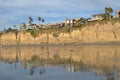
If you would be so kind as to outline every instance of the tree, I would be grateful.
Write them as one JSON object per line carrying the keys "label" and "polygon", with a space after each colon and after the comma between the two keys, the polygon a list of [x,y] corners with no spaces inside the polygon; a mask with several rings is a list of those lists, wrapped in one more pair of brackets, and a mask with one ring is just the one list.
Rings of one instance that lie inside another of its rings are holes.
{"label": "tree", "polygon": [[108,10],[111,15],[112,15],[113,10],[110,6]]}
{"label": "tree", "polygon": [[71,24],[71,20],[69,18],[69,28]]}
{"label": "tree", "polygon": [[113,11],[114,10],[110,7],[105,7],[105,12],[111,14]]}
{"label": "tree", "polygon": [[20,26],[20,29],[26,29],[26,24],[24,23],[22,23],[18,26]]}
{"label": "tree", "polygon": [[12,29],[10,26],[7,31],[9,32],[13,30]]}
{"label": "tree", "polygon": [[107,16],[109,16],[109,20],[110,20],[112,15],[113,9],[110,7],[105,7],[105,12],[110,15]]}
{"label": "tree", "polygon": [[42,19],[42,23],[44,23],[44,19]]}
{"label": "tree", "polygon": [[35,73],[34,72],[33,68],[30,68],[30,74],[31,76]]}
{"label": "tree", "polygon": [[42,21],[41,17],[38,17],[39,25],[40,23],[41,19]]}
{"label": "tree", "polygon": [[15,30],[16,26],[16,25],[13,26]]}
{"label": "tree", "polygon": [[26,29],[26,25],[27,24],[23,23],[23,28]]}
{"label": "tree", "polygon": [[6,30],[6,28],[4,28],[4,33]]}
{"label": "tree", "polygon": [[32,24],[33,20],[32,17],[29,17],[29,24]]}
{"label": "tree", "polygon": [[105,12],[108,13],[108,7],[105,7]]}
{"label": "tree", "polygon": [[73,19],[72,22],[72,27],[74,27],[75,19]]}

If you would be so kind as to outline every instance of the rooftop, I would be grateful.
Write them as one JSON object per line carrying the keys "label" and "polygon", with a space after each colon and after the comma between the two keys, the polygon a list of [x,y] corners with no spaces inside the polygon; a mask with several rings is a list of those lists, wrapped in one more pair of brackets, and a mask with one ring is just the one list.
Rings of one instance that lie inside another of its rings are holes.
{"label": "rooftop", "polygon": [[99,13],[101,14],[96,14],[92,15],[93,17],[98,16],[103,16],[109,13]]}

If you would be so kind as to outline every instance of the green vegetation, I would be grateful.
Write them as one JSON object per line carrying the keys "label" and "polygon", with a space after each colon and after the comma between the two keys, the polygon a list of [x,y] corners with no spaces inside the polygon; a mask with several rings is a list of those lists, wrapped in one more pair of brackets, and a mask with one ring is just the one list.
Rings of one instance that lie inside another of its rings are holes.
{"label": "green vegetation", "polygon": [[54,36],[52,37],[58,38],[59,36],[60,35],[56,32],[55,31],[52,35]]}
{"label": "green vegetation", "polygon": [[42,17],[38,17],[39,24],[40,24],[41,18]]}
{"label": "green vegetation", "polygon": [[39,57],[37,55],[33,55],[31,59],[31,61],[35,61],[39,60]]}
{"label": "green vegetation", "polygon": [[114,10],[110,7],[105,7],[105,12],[111,14],[113,11]]}
{"label": "green vegetation", "polygon": [[108,18],[109,16],[108,20],[110,20],[112,18],[112,14],[113,10],[111,7],[105,7],[105,12],[108,13]]}
{"label": "green vegetation", "polygon": [[35,37],[39,36],[39,30],[33,29],[28,29],[27,32],[28,32],[33,36],[31,37],[37,38]]}
{"label": "green vegetation", "polygon": [[26,31],[30,33],[33,38],[34,36],[34,46],[35,44],[35,39],[38,35],[39,37],[39,30],[33,29],[29,29]]}
{"label": "green vegetation", "polygon": [[32,24],[33,20],[32,17],[29,17],[29,24]]}
{"label": "green vegetation", "polygon": [[43,23],[44,23],[44,19],[40,17],[38,17],[39,25],[41,21]]}
{"label": "green vegetation", "polygon": [[44,19],[42,19],[43,24],[44,23]]}
{"label": "green vegetation", "polygon": [[26,29],[26,27],[27,27],[25,23],[23,23],[19,25],[20,27],[20,29]]}

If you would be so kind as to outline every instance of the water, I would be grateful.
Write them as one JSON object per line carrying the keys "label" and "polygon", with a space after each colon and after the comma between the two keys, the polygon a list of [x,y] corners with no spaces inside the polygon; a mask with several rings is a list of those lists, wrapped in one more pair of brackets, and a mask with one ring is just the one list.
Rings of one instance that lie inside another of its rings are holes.
{"label": "water", "polygon": [[96,45],[92,46],[88,45],[90,46],[34,46],[16,46],[18,47],[9,46],[1,47],[0,50],[0,80],[120,80],[120,46],[118,45]]}

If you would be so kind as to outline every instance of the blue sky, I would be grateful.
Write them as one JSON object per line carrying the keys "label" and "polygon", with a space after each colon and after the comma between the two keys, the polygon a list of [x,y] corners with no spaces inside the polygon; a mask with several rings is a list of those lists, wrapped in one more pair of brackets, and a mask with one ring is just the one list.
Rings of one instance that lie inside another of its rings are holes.
{"label": "blue sky", "polygon": [[105,7],[112,7],[114,11],[113,15],[115,15],[115,10],[120,9],[120,0],[0,0],[0,30],[3,30],[4,28],[11,27],[14,25],[18,25],[20,23],[24,23],[22,22],[28,23],[28,17],[30,16],[34,19],[34,23],[38,23],[37,18],[39,16],[45,19],[45,23],[52,23],[57,22],[64,21],[65,18],[69,18],[86,17],[91,17],[92,14],[103,13]]}

